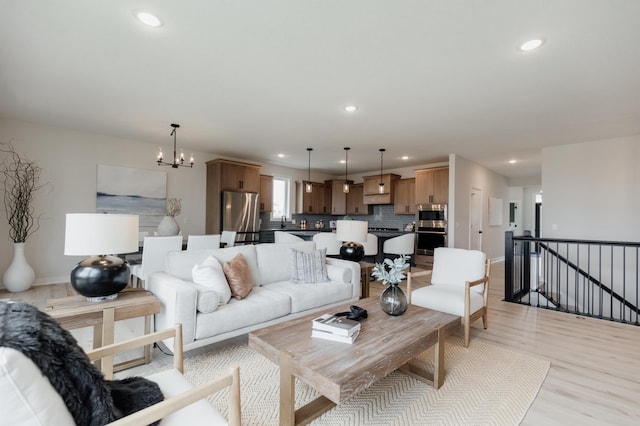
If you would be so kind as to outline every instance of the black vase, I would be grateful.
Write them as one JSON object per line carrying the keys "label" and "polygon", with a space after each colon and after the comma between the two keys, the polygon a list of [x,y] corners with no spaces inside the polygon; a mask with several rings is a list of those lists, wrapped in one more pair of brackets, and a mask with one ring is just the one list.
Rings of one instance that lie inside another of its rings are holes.
{"label": "black vase", "polygon": [[393,316],[398,316],[403,314],[407,310],[408,304],[407,298],[403,290],[396,284],[390,284],[383,292],[380,297],[380,302],[382,310],[386,313]]}

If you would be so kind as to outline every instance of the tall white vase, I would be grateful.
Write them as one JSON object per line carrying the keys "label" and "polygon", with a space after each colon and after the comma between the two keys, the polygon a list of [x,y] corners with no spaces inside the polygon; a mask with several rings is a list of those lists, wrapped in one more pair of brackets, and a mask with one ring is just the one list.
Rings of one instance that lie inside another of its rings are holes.
{"label": "tall white vase", "polygon": [[174,217],[168,216],[164,216],[157,228],[157,236],[173,236],[179,234],[180,228]]}
{"label": "tall white vase", "polygon": [[20,292],[28,290],[31,287],[35,280],[35,273],[31,266],[28,263],[24,253],[24,249],[25,243],[14,243],[14,254],[13,259],[9,267],[3,275],[3,284],[6,289],[11,292]]}

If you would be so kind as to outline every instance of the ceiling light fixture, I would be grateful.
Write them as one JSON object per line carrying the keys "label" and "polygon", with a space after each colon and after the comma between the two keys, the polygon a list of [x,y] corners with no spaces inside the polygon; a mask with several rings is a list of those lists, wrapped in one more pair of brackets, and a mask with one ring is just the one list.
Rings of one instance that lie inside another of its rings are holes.
{"label": "ceiling light fixture", "polygon": [[383,172],[383,155],[385,151],[384,147],[383,149],[379,149],[381,158],[380,163],[380,179],[378,192],[383,195],[385,187],[382,176]]}
{"label": "ceiling light fixture", "polygon": [[352,113],[358,110],[357,106],[353,105],[349,105],[344,108],[346,112],[348,112]]}
{"label": "ceiling light fixture", "polygon": [[186,167],[193,167],[194,163],[193,153],[190,158],[190,162],[188,165],[184,164],[184,154],[182,151],[179,157],[177,156],[176,141],[177,128],[181,126],[178,124],[170,124],[173,129],[170,134],[170,135],[174,136],[173,149],[173,162],[167,162],[163,161],[163,153],[160,147],[159,152],[157,158],[157,163],[159,167],[165,165],[173,167],[171,168]]}
{"label": "ceiling light fixture", "polygon": [[345,180],[343,184],[343,192],[345,193],[349,193],[350,187],[349,188],[348,175],[348,153],[350,149],[350,147],[346,147],[344,148],[345,152]]}
{"label": "ceiling light fixture", "polygon": [[510,164],[514,164],[518,162],[516,161],[518,160],[513,159],[509,160],[509,162]]}
{"label": "ceiling light fixture", "polygon": [[311,193],[312,191],[312,184],[310,178],[310,163],[311,151],[313,151],[313,148],[307,148],[308,154],[308,179],[305,185],[306,194],[307,193]]}
{"label": "ceiling light fixture", "polygon": [[538,48],[545,42],[541,39],[532,39],[525,42],[520,46],[520,50],[523,51],[530,51]]}
{"label": "ceiling light fixture", "polygon": [[162,26],[162,21],[156,16],[150,13],[146,12],[137,12],[135,15],[138,20],[143,23],[149,26],[154,27],[158,27]]}
{"label": "ceiling light fixture", "polygon": [[409,156],[405,156],[407,155],[403,156],[400,158],[403,160],[408,160],[409,158]]}
{"label": "ceiling light fixture", "polygon": [[280,153],[276,156],[278,156],[278,158],[284,158],[285,156],[285,154]]}

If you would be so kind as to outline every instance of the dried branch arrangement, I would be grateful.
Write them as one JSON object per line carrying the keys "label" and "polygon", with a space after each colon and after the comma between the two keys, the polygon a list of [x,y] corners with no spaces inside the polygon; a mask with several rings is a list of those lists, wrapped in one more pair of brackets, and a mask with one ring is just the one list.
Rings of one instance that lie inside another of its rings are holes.
{"label": "dried branch arrangement", "polygon": [[22,243],[39,228],[39,217],[34,216],[33,199],[36,192],[46,186],[39,183],[41,168],[35,163],[19,155],[11,143],[0,143],[0,152],[6,155],[2,162],[0,171],[4,179],[4,207],[9,226],[9,236],[13,242]]}
{"label": "dried branch arrangement", "polygon": [[166,202],[165,216],[169,216],[174,217],[180,214],[182,209],[181,204],[181,199],[175,198],[168,198]]}

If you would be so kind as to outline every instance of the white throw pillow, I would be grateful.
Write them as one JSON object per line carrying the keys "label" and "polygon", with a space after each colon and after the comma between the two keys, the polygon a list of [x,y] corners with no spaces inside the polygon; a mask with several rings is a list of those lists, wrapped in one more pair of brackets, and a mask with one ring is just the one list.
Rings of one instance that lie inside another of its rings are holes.
{"label": "white throw pillow", "polygon": [[296,250],[292,250],[291,277],[291,281],[295,283],[312,283],[327,282],[328,278],[326,264],[326,248],[309,252],[304,252]]}
{"label": "white throw pillow", "polygon": [[199,285],[210,289],[218,294],[220,304],[224,304],[228,303],[231,297],[231,292],[221,265],[215,257],[209,256],[201,265],[194,265],[192,272],[193,282]]}

